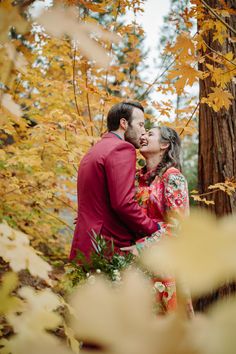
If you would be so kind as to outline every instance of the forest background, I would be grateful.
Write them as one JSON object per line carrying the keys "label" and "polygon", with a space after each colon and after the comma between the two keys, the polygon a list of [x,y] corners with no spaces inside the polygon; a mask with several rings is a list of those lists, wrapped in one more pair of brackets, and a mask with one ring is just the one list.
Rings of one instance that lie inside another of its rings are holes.
{"label": "forest background", "polygon": [[[0,1],[0,123],[1,144],[0,149],[0,188],[1,204],[0,208],[1,230],[1,275],[11,269],[18,273],[18,282],[12,272],[3,280],[4,300],[1,311],[4,315],[11,309],[10,294],[12,289],[30,285],[32,291],[49,286],[57,292],[67,291],[72,283],[64,275],[73,231],[73,220],[76,214],[76,177],[80,160],[92,145],[97,142],[106,130],[106,115],[111,105],[125,99],[139,100],[146,109],[147,127],[155,122],[167,124],[178,131],[182,139],[184,172],[189,182],[191,199],[210,210],[218,217],[235,213],[236,203],[235,189],[236,163],[236,116],[235,83],[236,61],[236,11],[234,0],[195,0],[171,1],[170,13],[165,18],[160,42],[156,44],[162,60],[151,82],[145,79],[145,58],[149,53],[142,48],[145,34],[136,20],[137,13],[144,11],[145,1],[137,0],[72,1],[56,2],[36,18],[32,18],[34,1]],[[9,320],[7,326],[4,318],[2,328],[4,336],[16,331],[16,322]],[[74,337],[64,322],[64,331],[73,344]],[[157,101],[153,100],[153,91],[160,93],[162,98]],[[27,293],[21,297],[29,300],[31,296]],[[55,301],[52,310],[60,305]]]}

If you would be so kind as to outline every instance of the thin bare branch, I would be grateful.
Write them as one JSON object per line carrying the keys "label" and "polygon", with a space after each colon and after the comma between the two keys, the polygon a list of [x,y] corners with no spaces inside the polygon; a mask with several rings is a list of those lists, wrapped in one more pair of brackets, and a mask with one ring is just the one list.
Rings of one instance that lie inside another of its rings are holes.
{"label": "thin bare branch", "polygon": [[[69,208],[76,212],[77,212],[77,208],[76,210],[74,207],[67,203],[65,201],[54,194],[53,193],[53,198],[56,199],[65,205]],[[40,188],[36,186],[26,185],[26,186],[19,188],[21,189],[20,190],[24,190],[28,188],[32,190],[39,191],[40,191]],[[15,188],[5,193],[1,194],[1,197],[4,197],[9,194],[13,193],[18,190],[19,190],[18,188]]]}
{"label": "thin bare branch", "polygon": [[40,206],[38,204],[37,207],[39,209],[44,213],[55,219],[66,226],[67,227],[72,231],[74,231],[74,230],[70,225],[60,218],[53,214],[49,212]]}
{"label": "thin bare branch", "polygon": [[[10,65],[9,65],[6,77],[6,81],[4,82],[4,86],[7,87],[9,83],[11,78],[11,74],[14,67],[15,63],[14,63],[16,58],[17,52],[15,49],[14,56],[10,62]],[[3,88],[1,91],[0,89],[0,105],[1,105],[3,97],[4,92]]]}
{"label": "thin bare branch", "polygon": [[[145,91],[139,96],[138,95],[137,100],[141,100],[144,99],[147,94],[149,94],[153,87],[154,86],[158,83],[159,79],[164,76],[164,75],[170,68],[175,62],[179,57],[180,56],[180,52],[174,59],[161,74],[157,76],[155,80],[150,84],[149,85]],[[198,32],[196,32],[192,37],[193,40],[194,38]]]}
{"label": "thin bare branch", "polygon": [[91,125],[91,134],[93,137],[94,133],[93,126],[93,121],[91,111],[89,95],[88,90],[88,68],[86,68],[85,77],[86,93],[86,99],[88,111],[89,118]]}
{"label": "thin bare branch", "polygon": [[81,118],[81,113],[79,109],[78,104],[76,93],[76,85],[75,72],[75,68],[76,52],[76,47],[74,48],[73,59],[73,86],[74,98],[77,112],[78,116],[79,119],[87,135],[89,136],[89,133],[84,122]]}
{"label": "thin bare branch", "polygon": [[54,194],[53,197],[55,199],[56,199],[62,203],[67,207],[71,209],[76,212],[77,212],[77,209],[76,209],[72,206],[66,202],[65,201]]}
{"label": "thin bare branch", "polygon": [[[102,103],[102,113],[101,111],[102,116],[100,129],[100,133],[102,133],[104,121],[105,115],[105,104],[106,100],[104,99]],[[108,82],[109,66],[108,66],[106,71],[105,78],[105,85],[106,98],[108,95]],[[117,20],[120,10],[120,0],[118,2],[116,15],[115,16],[114,21],[116,24]],[[112,49],[112,45],[113,47],[112,41],[110,44],[109,51],[109,55],[111,55]],[[114,30],[115,32],[115,29]]]}
{"label": "thin bare branch", "polygon": [[153,86],[157,84],[160,78],[164,76],[164,75],[175,62],[178,57],[178,55],[165,69],[159,76],[157,76],[155,80],[150,84],[149,85],[145,91],[140,95],[137,98],[137,100],[141,100],[144,99],[147,94],[152,90]]}
{"label": "thin bare branch", "polygon": [[213,52],[224,59],[225,60],[230,63],[234,66],[236,67],[236,65],[233,61],[229,60],[226,56],[225,58],[225,55],[215,50],[211,47],[203,40],[204,43],[208,49],[212,52]]}
{"label": "thin bare branch", "polygon": [[198,103],[194,110],[192,114],[186,123],[185,126],[181,131],[179,135],[181,136],[183,134],[184,130],[189,124],[192,119],[193,119],[194,115],[198,108],[200,103],[198,101]]}
{"label": "thin bare branch", "polygon": [[201,2],[208,11],[216,18],[222,23],[231,31],[236,35],[236,29],[235,29],[231,26],[225,21],[224,20],[220,15],[218,15],[216,11],[211,7],[203,0],[200,0]]}

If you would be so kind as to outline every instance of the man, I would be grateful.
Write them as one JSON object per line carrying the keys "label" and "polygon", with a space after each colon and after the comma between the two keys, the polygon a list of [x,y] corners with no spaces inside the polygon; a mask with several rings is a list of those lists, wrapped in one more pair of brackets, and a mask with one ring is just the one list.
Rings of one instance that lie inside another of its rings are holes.
{"label": "man", "polygon": [[104,135],[100,142],[94,145],[81,161],[78,174],[78,216],[71,250],[70,259],[75,258],[78,250],[82,251],[88,259],[92,248],[91,237],[93,231],[97,234],[101,234],[106,240],[112,240],[116,249],[132,245],[135,241],[143,235],[150,235],[158,230],[158,224],[145,215],[135,200],[135,186],[134,186],[136,166],[136,153],[135,148],[139,148],[139,141],[142,134],[145,133],[144,122],[144,109],[138,102],[123,102],[113,106],[108,113],[107,122],[108,133]]}

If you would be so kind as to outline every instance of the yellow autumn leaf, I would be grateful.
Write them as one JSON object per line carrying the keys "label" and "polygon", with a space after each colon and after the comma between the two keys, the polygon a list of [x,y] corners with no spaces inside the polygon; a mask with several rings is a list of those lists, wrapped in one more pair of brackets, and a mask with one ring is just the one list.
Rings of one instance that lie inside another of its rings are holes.
{"label": "yellow autumn leaf", "polygon": [[224,57],[228,59],[230,61],[231,61],[235,60],[235,56],[233,52],[231,50],[229,53],[228,51],[225,55],[224,53]]}
{"label": "yellow autumn leaf", "polygon": [[21,16],[20,15],[16,6],[12,6],[12,3],[9,1],[4,1],[0,3],[0,43],[4,43],[8,41],[9,39],[8,34],[9,36],[9,31],[11,27],[16,27],[17,31],[24,34],[29,27],[29,23]]}
{"label": "yellow autumn leaf", "polygon": [[221,190],[225,192],[229,195],[232,195],[236,190],[236,182],[233,180],[227,180],[224,182],[217,183],[213,185],[211,185],[207,188],[210,189],[217,189]]}
{"label": "yellow autumn leaf", "polygon": [[[97,346],[100,354],[108,354],[132,353],[139,354],[148,353],[153,354],[157,353],[164,354],[168,353],[183,354],[201,354],[202,344],[196,352],[196,334],[194,331],[196,327],[194,318],[190,321],[178,313],[173,313],[168,316],[157,316],[153,310],[154,301],[150,283],[139,270],[130,269],[124,272],[122,282],[114,286],[100,277],[95,276],[92,282],[79,286],[72,296],[71,304],[74,308],[76,313],[75,317],[71,319],[72,326],[75,333],[87,343]],[[82,347],[81,354],[87,353],[87,348]],[[169,341],[170,333],[172,334],[174,340]]]}
{"label": "yellow autumn leaf", "polygon": [[[204,54],[206,52],[207,48],[206,43],[201,34],[199,34],[195,36],[195,38],[197,42],[197,48],[198,50],[202,50]],[[204,62],[205,60],[205,56],[204,56],[200,58],[199,62]]]}
{"label": "yellow autumn leaf", "polygon": [[219,87],[213,87],[212,90],[213,92],[208,94],[208,96],[201,99],[201,103],[206,103],[210,107],[216,112],[217,112],[222,108],[224,107],[228,110],[231,104],[233,97],[231,93]]}
{"label": "yellow autumn leaf", "polygon": [[227,85],[232,79],[235,75],[235,71],[233,70],[228,70],[228,68],[214,67],[214,66],[210,64],[206,64],[206,65],[209,70],[211,74],[211,80],[218,86],[224,89],[225,87],[226,89]]}
{"label": "yellow autumn leaf", "polygon": [[209,309],[205,315],[197,315],[195,319],[193,320],[191,328],[192,336],[192,342],[195,346],[196,350],[202,354],[234,354],[236,349],[236,338],[235,333],[236,319],[235,315],[236,311],[236,302],[234,297],[219,301]]}
{"label": "yellow autumn leaf", "polygon": [[213,41],[217,41],[222,45],[227,37],[227,33],[226,26],[220,21],[215,21],[214,27],[215,25],[215,30],[213,36]]}
{"label": "yellow autumn leaf", "polygon": [[200,295],[212,290],[229,279],[236,279],[236,260],[235,256],[236,248],[236,218],[230,217],[217,221],[212,215],[202,212],[192,212],[191,216],[183,223],[180,231],[178,237],[167,240],[163,240],[148,250],[143,253],[143,263],[152,271],[158,274],[162,272],[173,274],[177,278],[184,279],[190,288],[191,292],[195,295]]}
{"label": "yellow autumn leaf", "polygon": [[[103,67],[107,67],[110,63],[110,59],[106,52],[95,40],[91,39],[91,34],[96,35],[100,38],[107,41],[117,43],[121,40],[117,35],[104,30],[101,26],[96,25],[92,23],[79,23],[77,17],[77,12],[76,8],[71,7],[65,9],[61,7],[56,7],[45,12],[36,19],[46,30],[50,34],[57,37],[61,37],[65,34],[69,35],[74,41],[78,41],[80,48],[84,54],[99,65]],[[60,22],[60,26],[56,25]]]}
{"label": "yellow autumn leaf", "polygon": [[6,155],[5,151],[1,149],[0,152],[0,160],[3,161],[6,159]]}
{"label": "yellow autumn leaf", "polygon": [[81,5],[82,4],[88,9],[95,12],[101,13],[103,14],[107,12],[106,6],[107,4],[107,2],[105,1],[98,3],[90,2],[90,3],[84,0],[80,0]]}
{"label": "yellow autumn leaf", "polygon": [[133,269],[125,272],[122,283],[114,288],[107,280],[98,277],[94,277],[94,283],[90,282],[84,285],[79,286],[72,295],[70,304],[74,309],[76,316],[71,318],[71,326],[77,337],[84,341],[87,341],[102,348],[101,353],[134,353],[138,354],[145,353],[151,353],[158,344],[158,336],[156,332],[155,325],[156,316],[153,311],[153,297],[151,285],[141,272]]}
{"label": "yellow autumn leaf", "polygon": [[3,94],[1,102],[1,105],[9,112],[18,117],[20,117],[22,116],[22,112],[20,106],[14,102],[14,101],[11,95],[9,94]]}
{"label": "yellow autumn leaf", "polygon": [[21,301],[19,298],[10,295],[13,290],[17,287],[18,283],[18,279],[16,274],[14,273],[7,273],[3,275],[2,279],[2,283],[0,287],[0,314],[6,314],[10,312],[19,310],[21,306]]}
{"label": "yellow autumn leaf", "polygon": [[17,272],[23,269],[28,269],[33,276],[37,276],[45,280],[49,284],[51,284],[51,281],[48,275],[49,271],[51,271],[51,266],[40,257],[37,255],[35,250],[29,245],[29,241],[27,235],[17,230],[10,228],[5,222],[0,225],[0,256],[7,262],[9,262],[10,266],[13,270]]}
{"label": "yellow autumn leaf", "polygon": [[63,342],[51,334],[34,332],[30,333],[27,331],[20,335],[16,334],[17,335],[12,336],[10,340],[6,340],[0,345],[2,346],[1,350],[2,354],[24,354],[30,351],[31,353],[38,354],[43,354],[41,353],[48,354],[54,353],[61,354],[74,354]]}
{"label": "yellow autumn leaf", "polygon": [[[48,288],[36,291],[35,289],[28,287],[22,287],[18,292],[21,297],[27,302],[27,304],[29,311],[37,311],[35,312],[41,311],[50,312],[55,310],[62,305],[62,303],[59,297],[59,296],[52,292],[52,290]],[[50,326],[53,324],[49,324],[45,323],[45,328],[51,328],[46,326]],[[52,328],[58,325],[57,321],[56,323]],[[58,319],[58,320],[60,324],[61,319]],[[43,324],[37,324],[40,326]]]}
{"label": "yellow autumn leaf", "polygon": [[201,73],[190,65],[185,63],[176,63],[176,64],[172,70],[170,70],[167,76],[169,80],[177,80],[172,84],[175,86],[177,94],[181,94],[187,85],[191,86],[195,83],[200,76],[201,78]]}
{"label": "yellow autumn leaf", "polygon": [[215,202],[211,200],[207,200],[204,198],[203,200],[206,205],[215,205]]}
{"label": "yellow autumn leaf", "polygon": [[[54,336],[47,333],[46,331],[48,330],[57,328],[62,322],[61,316],[54,312],[61,304],[60,300],[56,294],[52,293],[50,289],[45,289],[38,291],[28,287],[23,287],[18,292],[20,296],[24,301],[24,305],[19,312],[11,313],[6,316],[9,323],[13,327],[15,335],[11,339],[10,341],[4,343],[4,351],[9,351],[13,354],[19,353],[23,353],[23,347],[26,351],[26,344],[29,343],[34,347],[38,344],[37,348],[40,348],[40,345],[45,344],[45,350],[50,349],[50,342],[57,344],[57,341]],[[63,345],[60,352],[65,352],[62,350]],[[42,343],[40,344],[39,339]]]}
{"label": "yellow autumn leaf", "polygon": [[79,346],[80,348],[80,343],[76,339],[74,333],[74,332],[64,321],[64,327],[65,335],[67,336],[67,340],[69,341],[71,349],[72,349],[73,353],[78,354],[79,354],[80,351]]}
{"label": "yellow autumn leaf", "polygon": [[28,63],[25,57],[21,52],[17,52],[15,46],[11,43],[6,43],[5,46],[9,59],[14,62],[14,65],[17,70],[22,73],[25,74],[27,70],[27,67]]}
{"label": "yellow autumn leaf", "polygon": [[216,203],[212,200],[209,200],[204,197],[204,193],[202,197],[202,195],[198,195],[197,192],[198,194],[197,190],[195,195],[193,192],[191,195],[191,199],[192,197],[194,201],[199,201],[197,202],[205,203],[207,205],[213,205]]}
{"label": "yellow autumn leaf", "polygon": [[196,190],[193,190],[189,192],[192,194],[196,194],[200,193]]}
{"label": "yellow autumn leaf", "polygon": [[195,48],[193,39],[190,37],[188,33],[184,32],[183,32],[177,36],[176,41],[174,45],[171,49],[170,51],[176,55],[179,51],[179,55],[183,58],[185,57],[185,58],[189,57],[195,53]]}

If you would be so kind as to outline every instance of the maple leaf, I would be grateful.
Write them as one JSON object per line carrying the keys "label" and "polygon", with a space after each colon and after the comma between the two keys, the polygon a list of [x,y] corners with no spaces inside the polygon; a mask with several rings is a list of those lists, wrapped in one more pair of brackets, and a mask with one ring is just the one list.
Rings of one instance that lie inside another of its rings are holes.
{"label": "maple leaf", "polygon": [[198,296],[214,289],[229,279],[236,279],[236,261],[235,257],[236,245],[235,231],[236,225],[236,220],[231,217],[226,217],[218,221],[211,215],[207,212],[191,212],[191,216],[183,222],[177,238],[173,239],[164,240],[143,253],[143,261],[148,269],[158,274],[163,271],[172,274],[177,278],[184,279],[190,288],[191,293]]}
{"label": "maple leaf", "polygon": [[196,201],[204,203],[207,205],[213,205],[216,203],[212,200],[208,200],[202,196],[197,194],[197,195],[195,194],[198,193],[197,191],[194,191],[197,193],[194,193],[192,193],[191,198],[193,198],[194,201]]}
{"label": "maple leaf", "polygon": [[[173,313],[168,316],[157,316],[153,310],[153,292],[150,284],[144,275],[138,270],[131,269],[124,272],[122,282],[114,287],[107,281],[100,277],[95,276],[92,283],[87,283],[78,287],[72,296],[71,305],[74,307],[76,315],[71,318],[72,327],[77,336],[87,342],[99,347],[99,354],[106,354],[131,353],[140,354],[147,353],[151,354],[158,353],[162,354],[166,353],[185,354],[200,354],[207,341],[203,341],[196,352],[197,334],[200,331],[193,331],[198,327],[194,317],[190,322],[186,317]],[[88,353],[87,348],[82,347],[81,354]],[[168,340],[171,332],[174,340]],[[184,345],[179,345],[179,343],[184,343]]]}
{"label": "maple leaf", "polygon": [[[99,66],[106,67],[110,64],[110,59],[104,49],[100,47],[96,41],[90,38],[90,35],[93,34],[98,35],[101,39],[111,41],[115,43],[119,43],[120,39],[117,35],[104,30],[99,26],[95,24],[91,23],[78,23],[76,12],[77,13],[76,8],[72,8],[66,9],[60,7],[56,7],[51,10],[45,12],[36,20],[45,28],[48,33],[57,37],[61,37],[65,34],[69,35],[74,41],[78,41],[81,51],[87,56],[91,59],[96,61]],[[60,26],[56,25],[60,22]]]}
{"label": "maple leaf", "polygon": [[14,296],[10,296],[10,293],[17,287],[18,283],[18,279],[15,273],[7,273],[3,275],[2,279],[2,283],[0,287],[0,314],[6,314],[12,311],[20,310],[21,306],[21,300],[18,298]]}
{"label": "maple leaf", "polygon": [[195,46],[193,41],[190,37],[188,33],[182,32],[181,34],[177,36],[176,41],[173,47],[171,47],[170,51],[174,54],[176,55],[178,52],[180,59],[185,57],[185,60],[190,57],[194,55],[195,51]]}
{"label": "maple leaf", "polygon": [[41,258],[37,255],[35,250],[29,246],[29,241],[27,235],[19,231],[13,229],[8,226],[6,222],[5,224],[0,224],[0,255],[5,261],[10,263],[11,268],[15,271],[18,271],[22,269],[28,269],[30,273],[34,276],[38,276],[43,279],[51,285],[51,281],[48,276],[48,272],[51,270],[51,266]]}
{"label": "maple leaf", "polygon": [[65,322],[64,325],[65,335],[66,335],[68,340],[70,344],[71,350],[72,348],[73,353],[78,354],[79,354],[80,350],[79,348],[80,344],[79,343],[76,339],[74,333],[74,332],[70,327],[69,328]]}
{"label": "maple leaf", "polygon": [[[152,106],[156,108],[154,109],[157,109],[161,116],[165,116],[170,117],[171,113],[172,109],[173,111],[173,106],[172,102],[168,101],[161,101],[161,103],[157,102],[152,102]],[[148,117],[147,114],[146,117]]]}
{"label": "maple leaf", "polygon": [[50,334],[45,333],[31,332],[26,331],[20,335],[16,334],[17,335],[12,336],[10,340],[1,341],[1,346],[2,346],[1,350],[2,354],[24,354],[29,351],[29,350],[35,354],[43,354],[41,353],[48,354],[54,353],[61,354],[72,354],[74,353],[65,346],[62,342],[54,336]]}
{"label": "maple leaf", "polygon": [[224,108],[229,109],[229,107],[233,98],[232,94],[230,92],[226,91],[219,87],[213,87],[212,90],[213,92],[208,94],[208,96],[207,97],[203,97],[201,101],[202,103],[206,103],[210,107],[216,112],[218,112],[221,108],[226,107]]}
{"label": "maple leaf", "polygon": [[[7,319],[14,329],[15,335],[10,339],[12,340],[3,343],[4,348],[4,352],[8,353],[8,351],[12,353],[24,353],[23,348],[26,350],[26,344],[31,344],[34,348],[37,342],[37,347],[43,346],[45,350],[49,349],[52,346],[58,347],[59,342],[51,335],[46,332],[45,330],[57,328],[62,322],[62,318],[54,312],[61,304],[60,298],[49,289],[45,289],[38,291],[28,287],[23,287],[17,292],[23,300],[24,298],[24,305],[19,312],[11,313],[6,316]],[[65,351],[63,345],[59,352],[63,353]]]}
{"label": "maple leaf", "polygon": [[14,102],[11,95],[9,94],[3,94],[1,102],[2,106],[8,111],[14,115],[18,117],[21,117],[22,113],[20,106]]}
{"label": "maple leaf", "polygon": [[213,82],[215,82],[216,85],[224,89],[225,87],[226,89],[227,85],[232,79],[235,75],[235,74],[234,70],[229,70],[227,67],[226,69],[218,67],[214,67],[214,66],[210,64],[206,64],[207,67],[211,73],[211,78]]}
{"label": "maple leaf", "polygon": [[216,21],[214,25],[215,27],[215,31],[213,37],[213,41],[220,41],[218,42],[222,45],[227,37],[227,34],[226,27],[222,22],[218,21]]}
{"label": "maple leaf", "polygon": [[[71,326],[75,333],[80,339],[97,344],[103,348],[101,353],[148,353],[153,351],[150,349],[159,344],[154,324],[155,317],[152,308],[153,299],[152,295],[151,286],[148,281],[141,273],[133,269],[124,273],[124,279],[121,285],[115,289],[105,279],[96,277],[94,278],[95,282],[79,286],[77,290],[72,295],[70,305],[74,308],[75,316],[71,318]],[[137,312],[137,305],[139,309]]]}
{"label": "maple leaf", "polygon": [[171,70],[169,71],[168,76],[167,74],[168,79],[175,80],[173,79],[177,80],[173,83],[175,87],[178,94],[181,94],[183,91],[185,86],[187,85],[192,86],[197,79],[202,76],[202,73],[193,68],[191,65],[183,63],[176,63],[175,67]]}
{"label": "maple leaf", "polygon": [[23,34],[26,32],[29,27],[29,23],[24,19],[21,17],[16,6],[12,6],[11,2],[8,0],[9,1],[4,1],[0,3],[0,43],[4,43],[8,41],[9,39],[9,31],[11,27],[16,27],[17,31]]}
{"label": "maple leaf", "polygon": [[211,354],[209,353],[222,354],[220,353],[230,354],[235,352],[236,344],[236,340],[235,333],[234,329],[236,324],[235,321],[236,302],[234,297],[229,298],[218,301],[210,307],[205,316],[197,316],[192,328],[193,333],[199,333],[191,338],[197,343],[200,353]]}
{"label": "maple leaf", "polygon": [[11,43],[5,43],[5,46],[9,59],[14,62],[14,65],[17,70],[22,73],[25,74],[27,70],[27,67],[28,63],[26,59],[23,54],[24,53],[18,52],[17,53],[15,46]]}
{"label": "maple leaf", "polygon": [[104,14],[105,13],[107,12],[106,8],[104,7],[108,4],[106,3],[108,2],[104,1],[100,3],[90,3],[84,0],[80,0],[80,3],[84,5],[87,8],[92,11]]}
{"label": "maple leaf", "polygon": [[210,189],[217,189],[221,190],[225,192],[229,195],[232,195],[236,190],[236,182],[233,180],[227,180],[224,182],[217,183],[213,185],[211,185],[207,188]]}

